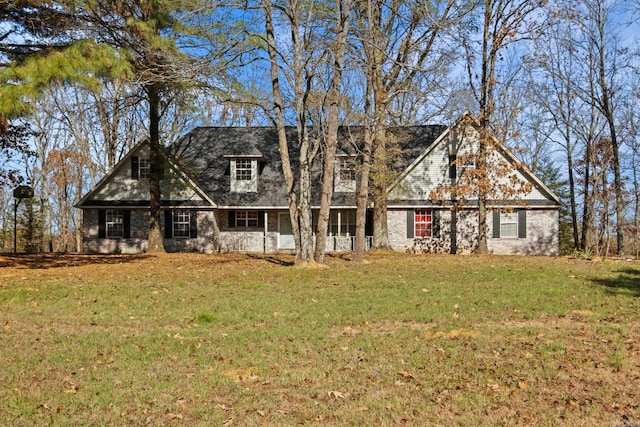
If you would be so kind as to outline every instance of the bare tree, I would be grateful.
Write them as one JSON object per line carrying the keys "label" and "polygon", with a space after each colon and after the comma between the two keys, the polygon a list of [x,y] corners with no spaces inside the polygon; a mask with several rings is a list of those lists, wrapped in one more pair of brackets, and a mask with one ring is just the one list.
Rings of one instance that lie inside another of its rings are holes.
{"label": "bare tree", "polygon": [[[420,1],[396,0],[384,3],[369,0],[356,3],[355,11],[353,44],[355,57],[360,65],[365,82],[363,87],[364,133],[362,164],[358,192],[359,208],[357,216],[360,222],[364,220],[363,206],[371,192],[374,205],[373,221],[374,225],[374,248],[388,248],[387,212],[386,199],[388,187],[396,176],[389,165],[395,154],[391,148],[393,144],[387,135],[386,129],[394,117],[392,107],[395,100],[412,91],[421,83],[435,75],[436,70],[445,71],[452,58],[445,44],[439,44],[439,38],[463,19],[468,10],[463,2],[451,0],[433,2],[428,8]],[[358,236],[358,244],[364,244],[364,236]],[[360,254],[364,249],[358,245],[355,253]],[[364,225],[356,229],[364,234]]]}
{"label": "bare tree", "polygon": [[563,8],[553,12],[554,22],[536,42],[530,65],[534,83],[532,94],[534,109],[540,109],[551,124],[551,129],[548,133],[549,139],[555,142],[562,149],[566,160],[569,189],[569,198],[573,240],[574,248],[578,249],[580,245],[578,210],[576,195],[575,163],[574,159],[576,146],[578,139],[575,129],[579,117],[583,115],[585,105],[577,95],[578,87],[582,78],[580,74],[578,51],[575,47],[575,22],[569,12]]}
{"label": "bare tree", "polygon": [[343,70],[347,46],[347,37],[349,30],[349,22],[352,4],[352,0],[338,0],[333,9],[335,21],[331,46],[328,47],[328,55],[330,62],[331,84],[329,88],[326,101],[327,116],[327,128],[325,142],[323,164],[323,176],[320,206],[316,234],[316,241],[314,255],[315,261],[322,263],[326,252],[326,240],[334,182],[334,174],[338,141],[340,105]]}
{"label": "bare tree", "polygon": [[[273,108],[273,120],[278,136],[280,154],[289,203],[289,210],[295,242],[296,264],[305,264],[313,261],[313,243],[311,201],[311,169],[318,147],[310,138],[306,103],[310,93],[315,68],[314,51],[310,44],[313,34],[310,24],[314,18],[315,11],[312,5],[304,5],[295,0],[291,0],[283,5],[275,5],[269,0],[262,2],[265,17],[267,51],[270,63],[270,75],[272,86]],[[286,128],[286,106],[281,83],[281,74],[285,75],[288,86],[293,93],[292,100],[296,126],[295,141],[289,141]],[[274,8],[278,10],[289,32],[290,38],[287,42],[290,49],[290,55],[287,59],[284,51],[280,49],[276,37]],[[290,143],[296,143],[298,151],[298,174],[296,178],[289,152]],[[283,62],[289,66],[285,69]]]}
{"label": "bare tree", "polygon": [[[541,7],[547,2],[544,0],[481,0],[478,5],[483,14],[481,44],[478,55],[475,47],[467,40],[463,40],[467,55],[467,65],[469,82],[478,104],[480,130],[478,151],[475,157],[475,165],[474,178],[478,203],[478,252],[484,254],[488,252],[487,217],[489,184],[488,159],[494,147],[493,138],[491,129],[496,111],[496,90],[498,86],[497,69],[502,56],[507,48],[515,43],[535,37],[540,29]],[[476,79],[476,57],[479,70],[479,79]]]}
{"label": "bare tree", "polygon": [[625,70],[628,66],[624,48],[620,45],[619,36],[613,29],[615,24],[612,15],[615,7],[620,7],[621,3],[616,1],[611,2],[607,1],[590,0],[582,2],[585,12],[581,19],[586,36],[587,45],[585,49],[596,68],[595,90],[592,94],[591,100],[598,109],[606,121],[611,145],[612,165],[614,180],[616,223],[616,233],[617,251],[620,255],[624,254],[625,214],[625,204],[621,170],[620,149],[622,142],[619,137],[619,126],[616,108],[618,99],[621,95],[622,89],[620,81]]}

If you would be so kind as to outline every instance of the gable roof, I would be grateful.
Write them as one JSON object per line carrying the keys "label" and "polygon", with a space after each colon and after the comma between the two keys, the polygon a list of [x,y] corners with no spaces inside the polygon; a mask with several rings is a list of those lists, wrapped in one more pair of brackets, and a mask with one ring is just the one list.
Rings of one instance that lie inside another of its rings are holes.
{"label": "gable roof", "polygon": [[[162,151],[174,173],[191,187],[208,206],[220,208],[284,209],[288,207],[288,196],[283,174],[276,129],[272,127],[197,127]],[[453,126],[433,125],[391,127],[387,129],[387,137],[392,148],[388,157],[392,160],[392,168],[399,176],[389,187],[389,192],[396,186],[441,143],[446,140],[451,131],[468,120],[477,127],[477,120],[469,113],[465,113]],[[258,164],[257,192],[231,192],[230,159],[256,159]],[[359,153],[364,137],[364,128],[360,126],[344,126],[339,129],[337,156],[355,156]],[[85,208],[99,206],[93,198],[109,181],[120,167],[148,141],[143,140],[130,150],[118,164],[88,193],[75,206]],[[322,181],[321,150],[311,170],[312,194],[312,206],[319,207]],[[286,131],[289,142],[289,154],[294,174],[299,175],[299,148],[296,142],[297,131],[296,127],[287,127]],[[547,203],[561,205],[558,197],[525,167],[518,167],[519,171],[539,189],[549,196]],[[332,208],[356,207],[356,192],[333,192]],[[510,151],[496,140],[496,144],[512,164],[522,165]],[[139,201],[128,201],[123,193],[122,207],[133,202],[138,206],[143,206]],[[163,205],[177,205],[174,201],[163,201]]]}
{"label": "gable roof", "polygon": [[[400,170],[402,171],[394,181],[387,189],[389,193],[397,186],[440,144],[447,140],[451,132],[468,122],[475,128],[479,130],[480,124],[475,116],[467,110],[453,125],[445,129],[423,152],[416,156],[410,164]],[[560,206],[562,203],[557,195],[538,178],[533,173],[529,168],[516,158],[514,154],[491,133],[490,135],[496,148],[506,159],[509,163],[538,189],[549,198],[551,203]],[[528,204],[535,205],[541,204],[546,206],[550,201],[534,201],[532,204],[529,200]]]}
{"label": "gable roof", "polygon": [[[277,133],[274,127],[198,127],[170,146],[169,150],[202,190],[208,194],[218,207],[284,208],[288,206],[288,197],[283,175]],[[393,127],[388,129],[388,134],[398,147],[398,154],[394,159],[394,170],[403,170],[432,143],[447,127],[439,125]],[[258,192],[245,193],[230,191],[230,183],[229,158],[258,158],[259,165]],[[363,136],[363,128],[359,126],[340,128],[338,156],[356,155]],[[296,142],[296,127],[286,127],[289,142],[289,154],[295,175],[298,171],[299,150]],[[312,205],[319,205],[321,190],[321,171],[320,162],[315,162],[312,172]],[[355,196],[353,192],[348,193],[334,192],[332,200],[332,207],[355,207]]]}
{"label": "gable roof", "polygon": [[[131,159],[134,155],[138,153],[142,147],[149,144],[149,139],[143,139],[131,148],[121,160],[88,192],[74,205],[77,208],[83,208],[109,206],[144,207],[149,206],[149,200],[127,199],[123,193],[121,200],[115,201],[102,201],[96,200],[96,196],[102,191],[113,178],[117,171],[124,167]],[[207,205],[216,206],[206,193],[202,192],[189,176],[184,173],[184,169],[180,166],[175,158],[167,153],[164,147],[160,147],[160,155],[165,159],[166,163],[172,171],[201,197]],[[171,201],[163,201],[165,205]]]}

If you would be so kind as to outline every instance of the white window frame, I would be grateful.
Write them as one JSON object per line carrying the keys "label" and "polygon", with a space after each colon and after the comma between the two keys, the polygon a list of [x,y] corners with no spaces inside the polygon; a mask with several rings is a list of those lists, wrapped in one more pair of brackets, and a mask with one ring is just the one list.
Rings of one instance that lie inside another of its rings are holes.
{"label": "white window frame", "polygon": [[257,190],[258,176],[258,160],[253,158],[237,158],[231,160],[230,171],[231,174],[230,179],[231,191],[243,193],[256,192]]}
{"label": "white window frame", "polygon": [[334,192],[355,192],[356,188],[357,167],[355,156],[338,156],[335,163],[334,180]]}
{"label": "white window frame", "polygon": [[[433,209],[427,208],[416,208],[414,211],[414,237],[418,238],[429,237],[433,237]],[[418,220],[422,217],[426,218],[423,220]]]}
{"label": "white window frame", "polygon": [[138,178],[141,179],[149,179],[151,176],[151,164],[150,157],[139,157],[138,162]]}
{"label": "white window frame", "polygon": [[186,210],[174,210],[172,213],[172,232],[173,238],[190,238],[190,223],[191,215],[190,211]]}
{"label": "white window frame", "polygon": [[463,166],[462,164],[462,169],[475,169],[476,167],[476,159],[473,155],[469,155],[471,156]]}
{"label": "white window frame", "polygon": [[259,212],[251,210],[241,210],[235,212],[235,227],[245,227],[247,228],[258,227],[259,221]]}
{"label": "white window frame", "polygon": [[235,159],[235,181],[251,181],[253,178],[253,161],[249,159]]}
{"label": "white window frame", "polygon": [[107,209],[105,213],[105,229],[107,238],[122,238],[124,235],[124,214],[123,210],[119,209]]}
{"label": "white window frame", "polygon": [[500,238],[518,238],[519,216],[517,210],[512,212],[500,212]]}
{"label": "white window frame", "polygon": [[343,157],[339,159],[339,177],[340,181],[344,182],[355,181],[356,179],[356,166],[354,158],[350,157]]}
{"label": "white window frame", "polygon": [[356,220],[356,211],[352,210],[331,210],[329,218],[329,234],[332,236],[355,236]]}

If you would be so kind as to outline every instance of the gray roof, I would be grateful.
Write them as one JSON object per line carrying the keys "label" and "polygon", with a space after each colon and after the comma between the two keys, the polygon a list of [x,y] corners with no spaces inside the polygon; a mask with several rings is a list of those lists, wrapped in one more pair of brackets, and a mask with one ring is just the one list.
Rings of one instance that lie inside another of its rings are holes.
{"label": "gray roof", "polygon": [[[239,207],[282,208],[288,206],[287,192],[283,174],[276,129],[272,127],[198,127],[167,148],[197,184],[219,207]],[[397,146],[394,157],[394,169],[399,173],[403,171],[443,133],[447,126],[435,125],[422,126],[394,127],[388,130],[388,139]],[[258,192],[253,193],[230,192],[230,176],[229,159],[234,157],[241,158],[259,158]],[[338,155],[356,155],[362,142],[363,127],[342,127],[340,131]],[[312,205],[319,206],[321,182],[321,152],[312,168]],[[296,128],[288,127],[290,157],[295,174],[297,174],[299,153],[295,138]],[[333,193],[332,206],[355,206],[355,193]]]}

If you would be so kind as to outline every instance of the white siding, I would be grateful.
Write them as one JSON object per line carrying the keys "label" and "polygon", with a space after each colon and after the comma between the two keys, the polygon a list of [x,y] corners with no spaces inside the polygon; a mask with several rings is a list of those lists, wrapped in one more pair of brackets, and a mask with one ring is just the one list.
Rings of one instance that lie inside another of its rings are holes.
{"label": "white siding", "polygon": [[[452,131],[435,146],[416,164],[409,171],[392,189],[389,196],[390,200],[427,200],[431,199],[432,192],[452,184],[449,174],[449,153],[456,153],[460,157],[467,153],[477,153],[478,147],[477,132],[469,126],[463,136]],[[488,199],[502,200],[506,198],[512,199],[514,196],[506,196],[501,186],[510,189],[521,186],[527,183],[531,185],[530,192],[519,191],[516,197],[523,200],[544,200],[549,198],[536,185],[535,181],[530,180],[519,171],[510,166],[506,158],[501,152],[494,150],[488,161],[490,165],[489,170],[490,176],[494,183]],[[463,168],[457,165],[457,179],[460,181]],[[509,170],[508,175],[503,173],[505,167]],[[473,196],[468,196],[467,200],[475,200]]]}
{"label": "white siding", "polygon": [[[131,163],[130,159],[121,163],[113,172],[109,180],[99,187],[93,195],[92,200],[101,201],[142,200],[149,200],[149,183],[148,179],[132,179]],[[176,174],[173,170],[165,169],[164,174],[165,177],[161,180],[161,189],[162,199],[167,200],[191,200],[195,203],[200,202],[204,200],[182,177]],[[143,145],[131,156],[144,157],[149,157],[149,146]]]}

